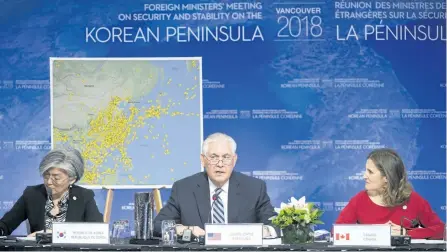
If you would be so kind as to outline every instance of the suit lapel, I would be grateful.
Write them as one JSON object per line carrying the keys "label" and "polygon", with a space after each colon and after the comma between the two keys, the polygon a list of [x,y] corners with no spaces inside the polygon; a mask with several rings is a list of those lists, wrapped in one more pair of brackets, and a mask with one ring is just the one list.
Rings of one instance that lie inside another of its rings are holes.
{"label": "suit lapel", "polygon": [[241,202],[242,202],[239,184],[239,181],[238,181],[235,173],[233,172],[232,176],[230,177],[228,193],[228,223],[237,223],[238,221],[239,207]]}
{"label": "suit lapel", "polygon": [[198,182],[196,187],[194,191],[194,194],[199,212],[200,218],[202,222],[203,228],[205,223],[207,223],[211,222],[210,209],[210,195],[208,179],[204,173],[203,179],[201,178]]}
{"label": "suit lapel", "polygon": [[75,186],[74,186],[70,189],[68,203],[68,207],[66,217],[66,222],[73,222],[80,221],[79,215],[83,216],[82,215],[83,211],[83,206],[82,199],[80,196],[79,188]]}
{"label": "suit lapel", "polygon": [[45,227],[45,206],[47,199],[47,194],[46,189],[44,185],[42,185],[39,190],[40,193],[38,194],[36,198],[33,202],[33,215],[37,216],[39,217],[35,220],[38,220],[38,226],[39,230],[43,230]]}

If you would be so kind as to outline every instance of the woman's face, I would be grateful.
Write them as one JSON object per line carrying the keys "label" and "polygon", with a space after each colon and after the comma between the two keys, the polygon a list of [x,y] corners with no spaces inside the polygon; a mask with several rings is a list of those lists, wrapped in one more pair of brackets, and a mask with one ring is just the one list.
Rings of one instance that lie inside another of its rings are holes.
{"label": "woman's face", "polygon": [[50,168],[43,174],[44,182],[45,186],[50,189],[52,190],[52,194],[61,194],[65,192],[69,188],[70,184],[74,182],[74,180],[69,178],[69,177],[66,171],[62,169],[58,168]]}
{"label": "woman's face", "polygon": [[375,191],[380,193],[386,186],[387,181],[386,177],[381,174],[374,163],[371,159],[368,159],[366,163],[366,170],[364,174],[365,184],[365,189],[369,191]]}

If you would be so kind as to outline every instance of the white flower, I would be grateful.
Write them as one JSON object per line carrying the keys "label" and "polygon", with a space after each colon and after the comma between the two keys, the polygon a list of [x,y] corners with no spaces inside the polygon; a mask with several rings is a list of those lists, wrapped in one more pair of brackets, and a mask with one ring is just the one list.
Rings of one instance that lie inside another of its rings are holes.
{"label": "white flower", "polygon": [[302,197],[298,200],[297,200],[293,197],[291,197],[290,201],[292,202],[288,203],[292,206],[293,206],[298,209],[302,209],[307,207],[306,200],[305,196]]}
{"label": "white flower", "polygon": [[309,211],[305,196],[304,196],[297,200],[293,197],[292,196],[289,203],[282,203],[280,204],[280,208],[274,208],[274,211],[279,214],[281,210],[288,208],[303,209],[307,209],[305,210]]}

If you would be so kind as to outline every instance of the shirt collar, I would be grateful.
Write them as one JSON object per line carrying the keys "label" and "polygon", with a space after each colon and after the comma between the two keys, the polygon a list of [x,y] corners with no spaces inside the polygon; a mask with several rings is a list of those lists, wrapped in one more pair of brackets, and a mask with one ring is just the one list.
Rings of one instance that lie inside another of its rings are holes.
{"label": "shirt collar", "polygon": [[[208,179],[209,183],[210,191],[212,194],[218,187],[209,179]],[[228,193],[229,183],[229,181],[227,181],[221,188],[223,192]]]}
{"label": "shirt collar", "polygon": [[[66,191],[61,197],[60,202],[59,200],[59,205],[62,205],[67,203],[69,198],[69,191]],[[53,200],[52,195],[48,195],[48,199],[51,203]]]}

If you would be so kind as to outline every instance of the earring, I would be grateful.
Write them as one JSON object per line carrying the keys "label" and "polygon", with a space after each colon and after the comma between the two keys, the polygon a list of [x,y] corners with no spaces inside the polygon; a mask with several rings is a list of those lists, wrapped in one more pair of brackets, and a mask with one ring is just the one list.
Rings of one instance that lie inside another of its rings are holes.
{"label": "earring", "polygon": [[72,188],[72,184],[71,185],[70,183],[69,188]]}

